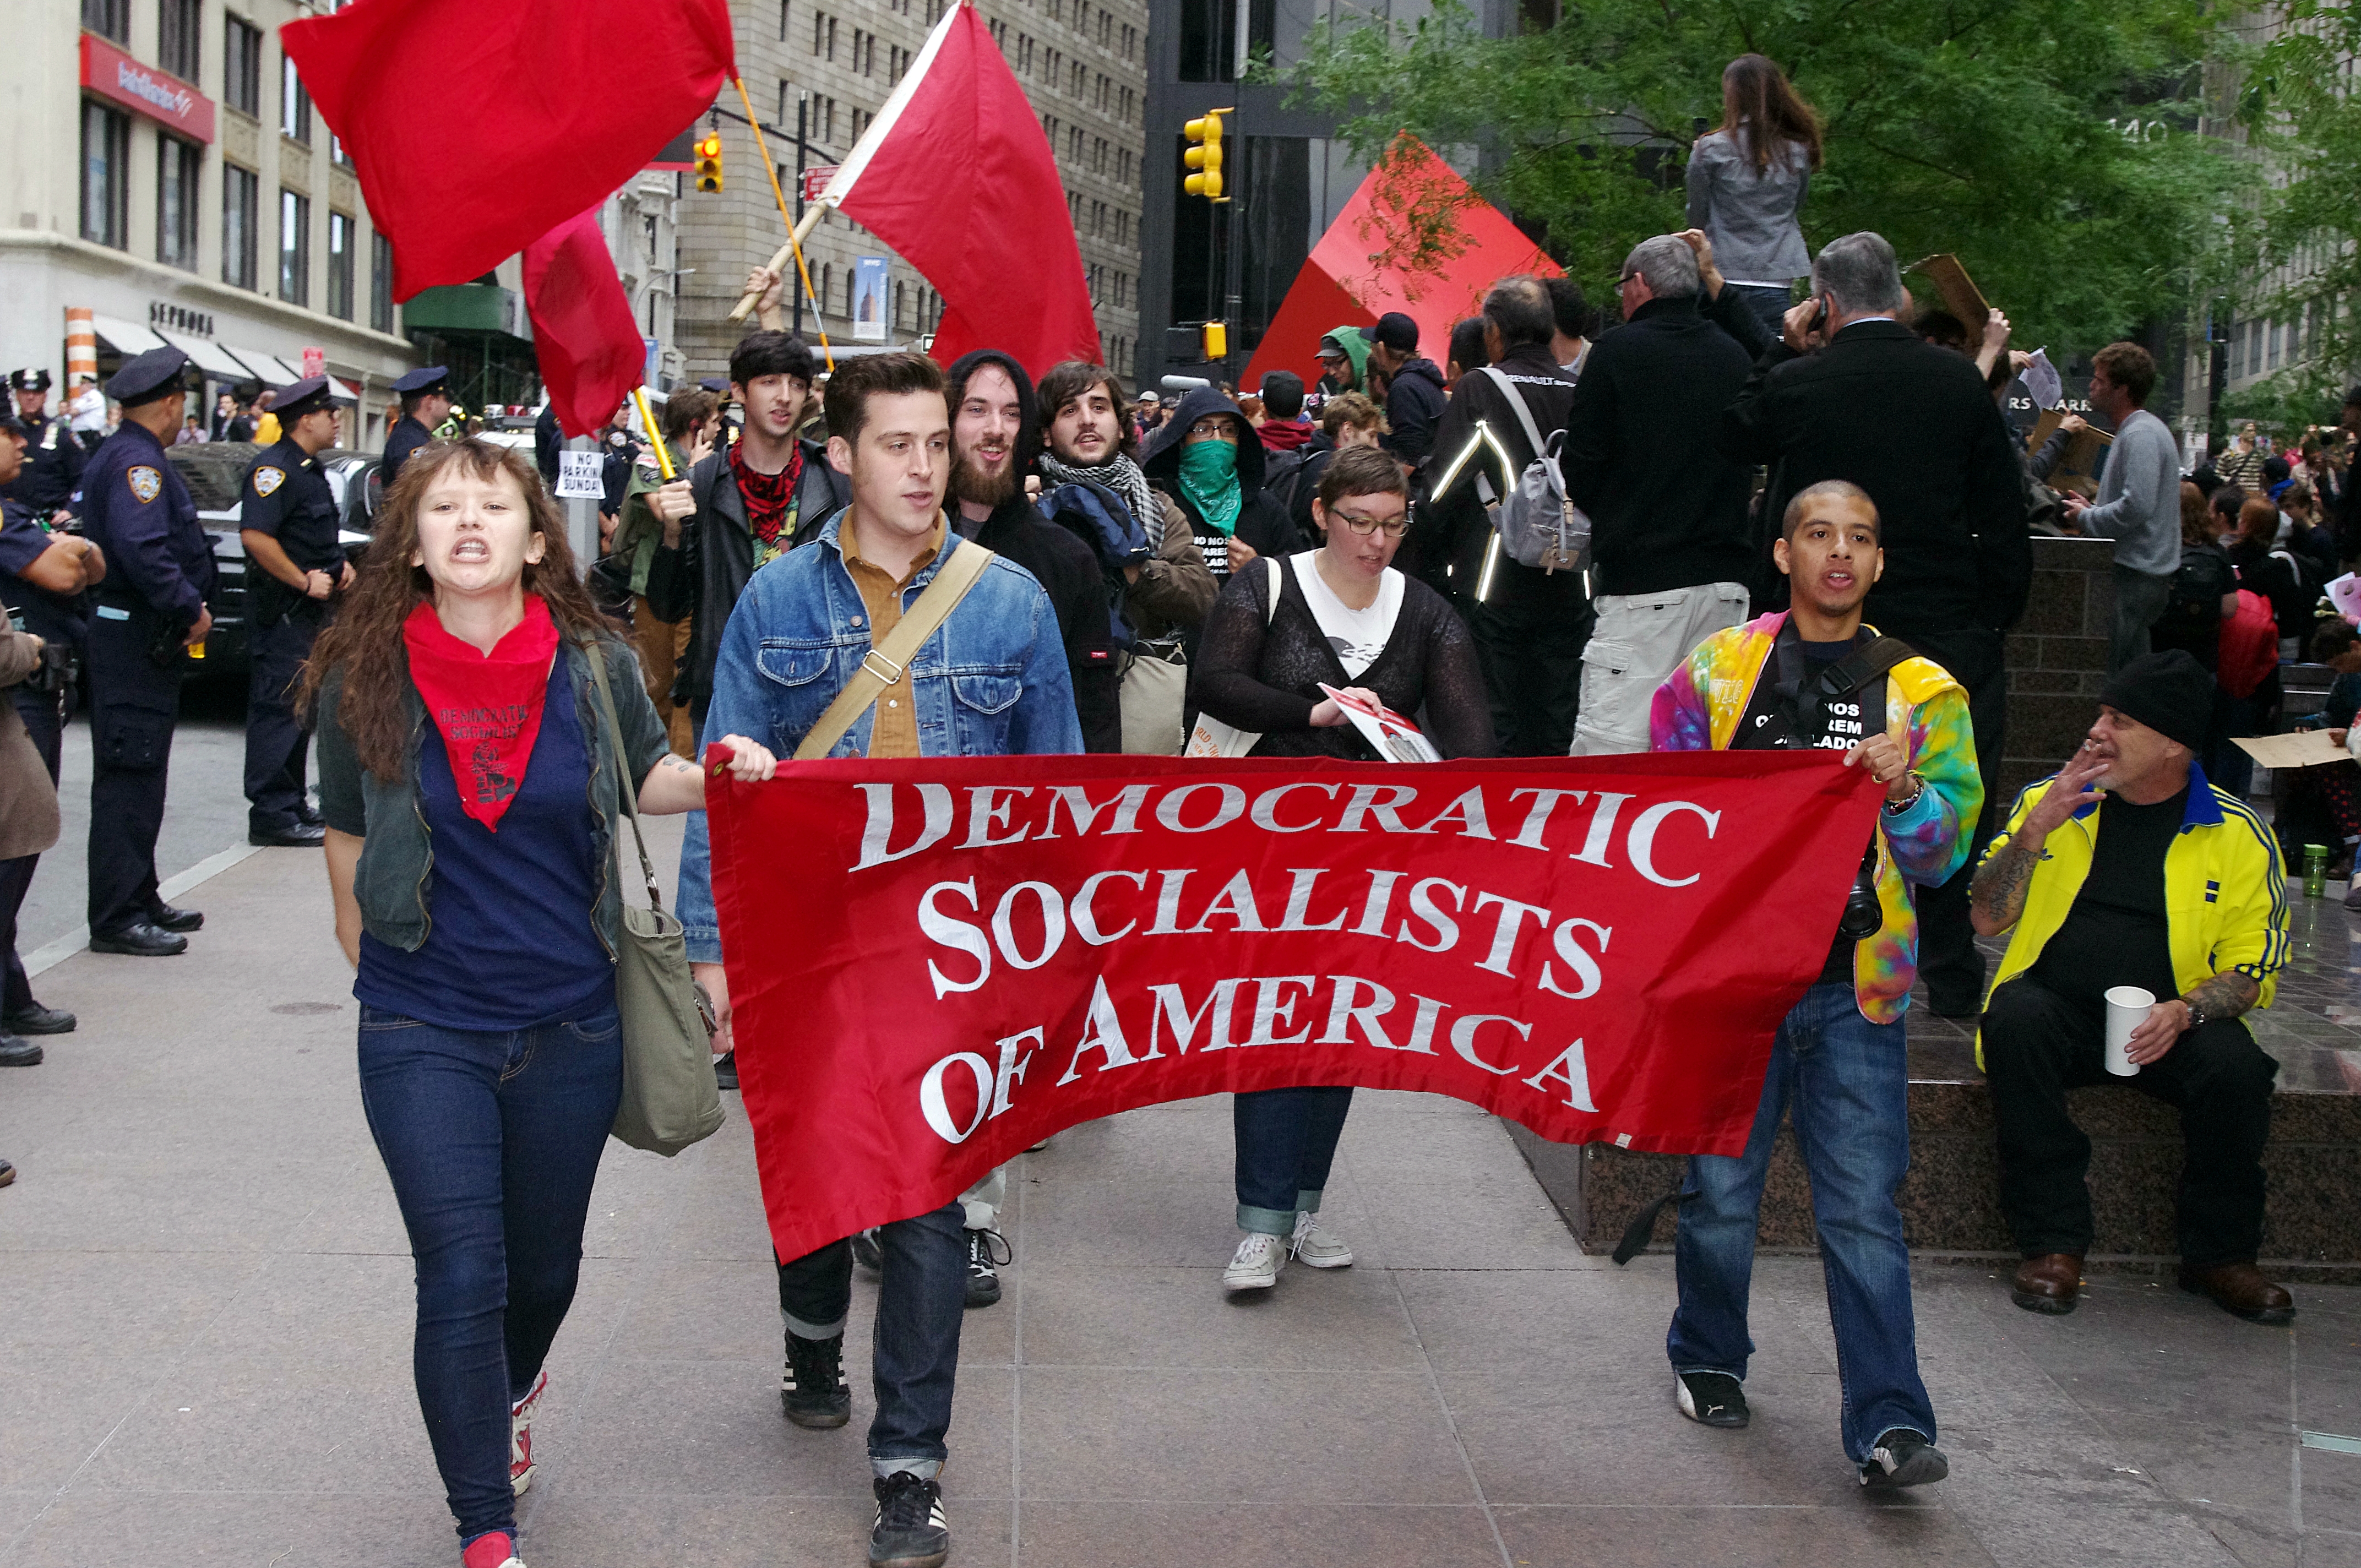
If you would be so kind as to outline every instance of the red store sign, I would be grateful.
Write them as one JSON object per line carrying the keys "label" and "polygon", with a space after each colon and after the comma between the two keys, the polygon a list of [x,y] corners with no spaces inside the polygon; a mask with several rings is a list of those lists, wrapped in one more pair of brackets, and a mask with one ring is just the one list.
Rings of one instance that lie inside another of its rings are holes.
{"label": "red store sign", "polygon": [[155,121],[180,135],[208,144],[214,138],[215,109],[214,103],[192,87],[166,73],[139,62],[127,53],[104,39],[86,32],[81,35],[81,84],[86,91]]}

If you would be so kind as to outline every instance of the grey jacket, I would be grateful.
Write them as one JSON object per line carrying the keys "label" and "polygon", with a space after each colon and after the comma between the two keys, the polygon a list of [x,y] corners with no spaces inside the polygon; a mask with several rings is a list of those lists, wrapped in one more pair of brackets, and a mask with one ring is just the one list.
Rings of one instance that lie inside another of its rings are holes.
{"label": "grey jacket", "polygon": [[2171,430],[2161,419],[2143,409],[2136,411],[2124,422],[2107,453],[2097,501],[2081,514],[2079,524],[2083,532],[2115,541],[2114,564],[2152,576],[2169,576],[2178,570],[2180,557],[2179,453]]}
{"label": "grey jacket", "polygon": [[[320,687],[316,721],[321,810],[328,828],[366,839],[355,876],[355,893],[367,933],[401,951],[417,951],[428,936],[434,857],[429,829],[419,797],[419,751],[430,730],[423,701],[408,677],[404,655],[404,705],[411,724],[402,778],[390,782],[364,770],[337,718],[345,670],[332,669]],[[588,800],[599,880],[592,923],[612,959],[621,941],[621,897],[613,874],[611,828],[619,806],[613,746],[605,725],[586,645],[566,637],[560,643],[573,682],[577,716],[590,761]],[[628,644],[602,636],[595,646],[606,667],[631,778],[642,781],[669,748],[665,730],[646,694],[635,654]]]}
{"label": "grey jacket", "polygon": [[1718,130],[1699,138],[1693,146],[1686,174],[1688,223],[1708,236],[1718,269],[1730,282],[1783,285],[1810,271],[1810,258],[1795,216],[1807,193],[1810,171],[1809,158],[1802,145],[1784,140],[1766,169],[1758,175],[1741,140]]}

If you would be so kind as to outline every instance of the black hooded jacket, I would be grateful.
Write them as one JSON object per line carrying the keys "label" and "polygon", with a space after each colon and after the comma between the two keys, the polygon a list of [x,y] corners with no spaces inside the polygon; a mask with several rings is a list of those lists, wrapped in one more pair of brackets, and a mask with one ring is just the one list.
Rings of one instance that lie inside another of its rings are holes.
{"label": "black hooded jacket", "polygon": [[1438,423],[1445,411],[1446,398],[1442,372],[1430,359],[1415,357],[1401,365],[1389,378],[1386,410],[1391,433],[1385,438],[1385,447],[1404,462],[1423,467],[1434,447]]}
{"label": "black hooded jacket", "polygon": [[1199,420],[1215,412],[1234,419],[1239,436],[1236,467],[1242,499],[1235,536],[1261,555],[1285,555],[1308,548],[1308,543],[1279,501],[1264,489],[1266,451],[1242,411],[1217,389],[1201,388],[1187,393],[1171,417],[1152,436],[1141,454],[1140,466],[1154,488],[1171,499],[1188,520],[1208,569],[1219,586],[1231,576],[1227,537],[1212,526],[1179,483],[1179,458],[1187,431]]}
{"label": "black hooded jacket", "polygon": [[[1022,566],[1040,583],[1051,600],[1064,642],[1086,751],[1121,753],[1120,668],[1102,574],[1095,553],[1072,533],[1043,519],[1020,489],[979,525],[961,518],[956,498],[947,499],[947,511],[962,535]],[[947,371],[947,393],[955,425],[967,381],[982,365],[995,365],[1008,374],[1019,392],[1020,431],[1013,454],[1013,474],[1029,473],[1041,447],[1038,405],[1032,382],[1020,363],[1000,351],[979,350],[960,357]]]}

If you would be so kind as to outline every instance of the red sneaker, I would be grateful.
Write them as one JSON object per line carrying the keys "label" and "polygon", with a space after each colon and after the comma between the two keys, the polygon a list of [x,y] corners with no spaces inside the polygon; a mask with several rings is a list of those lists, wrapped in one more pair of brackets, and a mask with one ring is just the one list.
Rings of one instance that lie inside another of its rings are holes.
{"label": "red sneaker", "polygon": [[478,1538],[463,1550],[463,1568],[525,1568],[523,1562],[515,1552],[513,1539],[508,1532],[496,1531]]}
{"label": "red sneaker", "polygon": [[[533,1457],[531,1426],[539,1400],[546,1387],[547,1378],[544,1368],[526,1396],[511,1407],[511,1485],[514,1495],[522,1496],[529,1487],[537,1468]],[[478,1568],[471,1561],[467,1568]],[[500,1568],[496,1561],[492,1568]]]}

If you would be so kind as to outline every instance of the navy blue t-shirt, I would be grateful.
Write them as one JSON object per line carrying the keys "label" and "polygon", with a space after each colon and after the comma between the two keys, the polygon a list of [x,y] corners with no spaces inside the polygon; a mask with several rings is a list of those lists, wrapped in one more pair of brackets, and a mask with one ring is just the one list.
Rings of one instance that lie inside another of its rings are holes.
{"label": "navy blue t-shirt", "polygon": [[420,784],[432,852],[426,941],[408,953],[362,934],[355,996],[368,1005],[440,1026],[472,1031],[505,1031],[589,1017],[613,1002],[613,967],[592,923],[598,880],[588,787],[589,759],[576,709],[568,663],[562,652],[553,660],[542,721],[520,787],[494,832],[464,812],[442,736],[427,733],[420,749]]}

